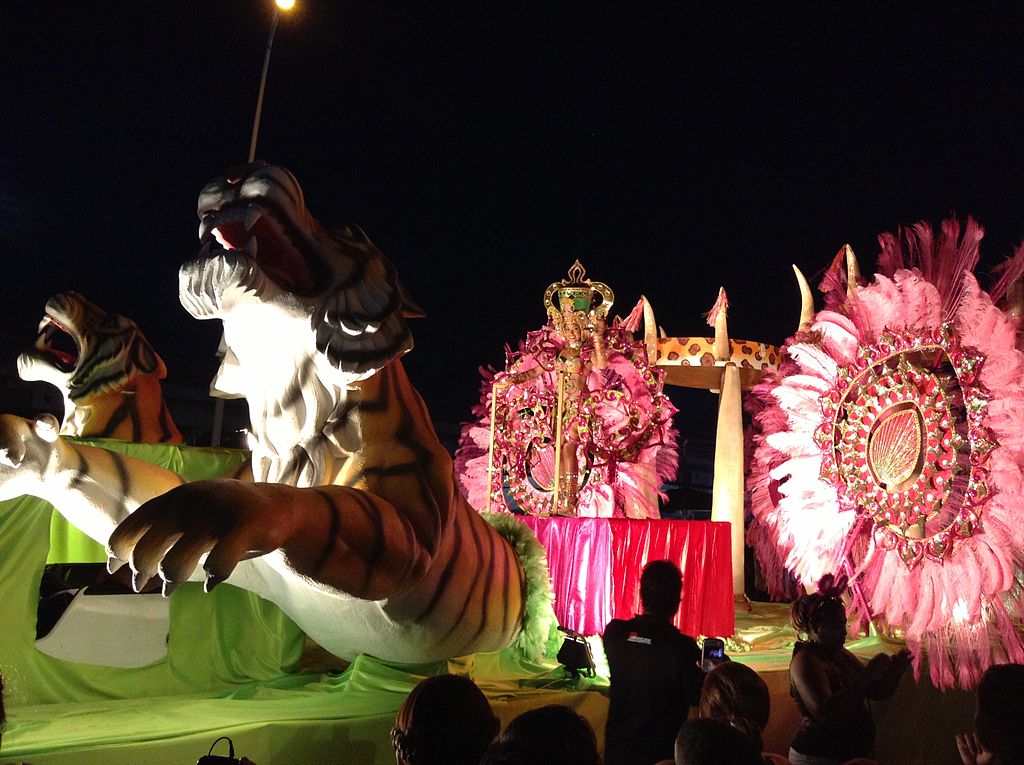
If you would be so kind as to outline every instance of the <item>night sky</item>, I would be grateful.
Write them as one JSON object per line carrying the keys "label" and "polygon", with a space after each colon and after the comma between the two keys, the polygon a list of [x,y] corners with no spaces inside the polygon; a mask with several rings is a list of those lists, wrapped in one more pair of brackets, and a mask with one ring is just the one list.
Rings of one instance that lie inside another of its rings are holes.
{"label": "night sky", "polygon": [[[817,275],[845,241],[853,244],[867,273],[874,266],[877,233],[924,219],[936,223],[951,212],[975,215],[987,229],[984,266],[996,264],[1024,238],[1024,18],[1020,9],[899,14],[882,5],[814,3],[455,3],[300,0],[300,11],[283,20],[276,36],[257,156],[295,171],[313,211],[324,223],[341,216],[361,225],[391,260],[428,317],[413,324],[416,346],[406,363],[438,419],[465,419],[477,397],[479,364],[502,364],[503,346],[544,322],[543,291],[579,257],[592,277],[612,285],[622,315],[645,293],[669,335],[708,334],[703,318],[722,284],[730,294],[732,336],[780,343],[795,327],[800,305],[789,263]],[[245,159],[271,11],[270,0],[70,2],[0,4],[0,270],[6,332],[30,345],[47,296],[74,288],[108,310],[134,318],[168,362],[172,379],[209,379],[220,328],[191,319],[178,304],[176,268],[197,249],[195,197],[203,182]]]}

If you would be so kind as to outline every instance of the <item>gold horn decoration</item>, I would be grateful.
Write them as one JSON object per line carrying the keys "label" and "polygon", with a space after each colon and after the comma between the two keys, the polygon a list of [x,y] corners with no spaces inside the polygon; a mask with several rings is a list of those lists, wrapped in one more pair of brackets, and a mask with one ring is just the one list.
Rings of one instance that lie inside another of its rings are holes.
{"label": "gold horn decoration", "polygon": [[657,353],[657,342],[658,330],[652,305],[650,303],[645,296],[641,295],[643,307],[644,325],[644,342],[647,350],[648,362],[652,365],[656,363]]}
{"label": "gold horn decoration", "polygon": [[729,337],[727,324],[728,300],[724,287],[720,287],[716,302],[706,316],[708,324],[714,328],[715,332],[713,349],[716,361],[727,361],[731,355],[731,345]]}
{"label": "gold horn decoration", "polygon": [[798,285],[801,297],[801,309],[798,328],[798,332],[806,331],[811,326],[815,312],[813,294],[809,285],[805,277],[797,266],[794,263],[792,266]]}
{"label": "gold horn decoration", "polygon": [[847,293],[848,297],[853,297],[854,289],[860,284],[861,276],[858,262],[855,254],[852,248],[849,244],[844,244],[844,249],[847,272]]}
{"label": "gold horn decoration", "polygon": [[715,337],[683,337],[659,338],[657,364],[664,372],[665,383],[706,390],[719,394],[712,494],[712,521],[730,522],[730,540],[734,595],[738,602],[744,600],[744,457],[742,391],[748,390],[761,381],[764,374],[778,369],[780,355],[778,349],[760,342],[730,338],[726,318],[728,303],[724,290],[720,290],[716,304],[705,317],[709,325],[715,327]]}
{"label": "gold horn decoration", "polygon": [[740,371],[734,363],[728,362],[722,369],[716,434],[711,521],[730,522],[730,531],[734,596],[737,601],[744,599],[744,459],[741,386]]}

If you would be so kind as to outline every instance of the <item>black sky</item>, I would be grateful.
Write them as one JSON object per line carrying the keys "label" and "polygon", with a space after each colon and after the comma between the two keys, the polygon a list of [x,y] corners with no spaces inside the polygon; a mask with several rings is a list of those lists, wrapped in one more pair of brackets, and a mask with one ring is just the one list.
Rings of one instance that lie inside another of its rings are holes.
{"label": "black sky", "polygon": [[[303,8],[277,30],[258,156],[294,170],[317,217],[342,216],[361,224],[391,260],[429,317],[413,325],[417,343],[407,366],[437,415],[461,420],[477,397],[477,365],[503,361],[502,347],[543,322],[542,292],[577,259],[615,290],[623,314],[645,292],[669,334],[700,334],[720,283],[730,293],[732,335],[780,343],[794,327],[799,308],[790,262],[813,276],[849,240],[868,272],[875,262],[877,233],[922,219],[936,222],[952,211],[976,216],[986,228],[985,264],[995,264],[1024,238],[1024,73],[1019,5],[900,13],[885,5],[813,3],[454,3],[299,0]],[[191,320],[177,302],[176,269],[196,248],[195,196],[202,183],[246,157],[271,0],[44,2],[0,4],[0,270],[6,327],[29,344],[48,294],[75,288],[105,308],[134,318],[161,351],[174,375],[204,378],[212,371],[218,328]]]}

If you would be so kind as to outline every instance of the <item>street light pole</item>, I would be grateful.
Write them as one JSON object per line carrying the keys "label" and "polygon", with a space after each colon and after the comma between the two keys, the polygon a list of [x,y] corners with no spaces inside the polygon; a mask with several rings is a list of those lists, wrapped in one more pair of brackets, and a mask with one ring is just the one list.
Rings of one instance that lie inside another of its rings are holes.
{"label": "street light pole", "polygon": [[[259,86],[247,161],[250,164],[254,162],[267,79],[273,43],[281,12],[291,10],[295,4],[295,0],[275,0],[274,12],[267,40]],[[224,413],[224,399],[216,398],[214,404],[214,413],[211,428],[211,446],[216,447],[220,445],[222,437]]]}
{"label": "street light pole", "polygon": [[270,62],[274,38],[280,15],[280,8],[276,4],[267,41],[258,92],[257,101],[252,130],[249,152],[247,162],[252,163],[255,159],[255,155],[268,71]]}

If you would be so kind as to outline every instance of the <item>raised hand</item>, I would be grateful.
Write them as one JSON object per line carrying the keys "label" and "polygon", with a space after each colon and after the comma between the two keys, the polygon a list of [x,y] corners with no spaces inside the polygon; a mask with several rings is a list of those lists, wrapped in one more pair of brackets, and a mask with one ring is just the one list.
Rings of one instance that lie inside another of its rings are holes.
{"label": "raised hand", "polygon": [[872,657],[868,662],[864,669],[865,675],[865,680],[869,683],[877,682],[887,677],[889,673],[891,660],[888,654],[880,653]]}
{"label": "raised hand", "polygon": [[985,748],[978,738],[975,732],[955,735],[956,741],[963,765],[990,765],[995,762],[995,756]]}
{"label": "raised hand", "polygon": [[892,656],[882,653],[878,654],[871,659],[864,670],[864,686],[867,697],[873,699],[885,699],[893,695],[904,673],[910,667],[911,659],[908,650],[904,649]]}

